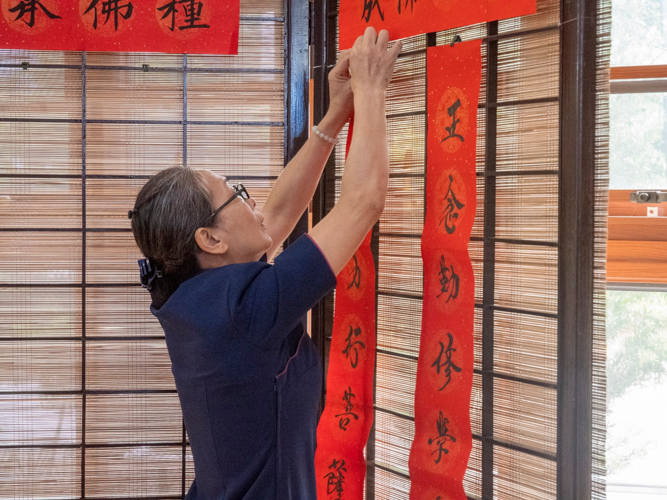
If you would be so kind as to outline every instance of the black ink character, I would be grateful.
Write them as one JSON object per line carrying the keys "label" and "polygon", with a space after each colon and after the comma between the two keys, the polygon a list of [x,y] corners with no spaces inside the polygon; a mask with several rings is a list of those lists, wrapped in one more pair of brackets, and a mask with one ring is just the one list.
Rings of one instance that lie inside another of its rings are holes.
{"label": "black ink character", "polygon": [[[104,22],[105,26],[113,13],[114,19],[114,27],[115,31],[118,31],[119,17],[128,20],[132,15],[134,7],[131,1],[124,5],[120,5],[121,0],[106,0],[102,2],[102,16],[107,15]],[[94,15],[93,28],[96,30],[98,26],[98,16],[97,7],[100,1],[101,0],[92,0],[92,1],[84,13],[84,15],[89,13],[91,10],[94,11]]]}
{"label": "black ink character", "polygon": [[347,472],[345,465],[345,460],[338,461],[335,458],[329,468],[332,471],[322,477],[327,478],[327,495],[336,494],[336,499],[338,500],[342,498],[342,494],[344,491],[343,485],[345,481],[344,472]]}
{"label": "black ink character", "polygon": [[465,204],[461,203],[456,197],[455,193],[452,188],[453,176],[449,174],[449,187],[444,198],[447,203],[444,210],[443,215],[438,225],[445,223],[445,228],[448,234],[452,234],[456,231],[455,219],[459,219],[459,211],[465,207]]}
{"label": "black ink character", "polygon": [[[453,343],[453,337],[451,333],[447,333],[449,340],[447,349],[441,341],[439,341],[441,351],[437,358],[431,367],[435,367],[438,375],[440,374],[442,368],[444,368],[444,372],[446,379],[446,383],[438,390],[441,391],[451,382],[452,370],[458,373],[461,373],[461,368],[454,364],[452,360],[452,354],[457,351],[452,347]],[[445,355],[445,361],[442,360],[443,354]]]}
{"label": "black ink character", "polygon": [[[31,28],[34,26],[35,20],[35,15],[37,10],[40,8],[49,19],[62,19],[61,17],[50,12],[42,3],[37,0],[29,0],[27,1],[23,0],[14,7],[9,9],[9,12],[13,13],[17,13],[17,17],[13,20],[16,21],[21,20]],[[22,18],[27,14],[30,16],[28,21]]]}
{"label": "black ink character", "polygon": [[447,425],[450,421],[444,417],[441,410],[439,413],[439,418],[437,422],[438,436],[436,439],[428,438],[428,445],[436,444],[437,449],[431,453],[432,455],[439,454],[435,460],[437,465],[441,460],[443,454],[449,454],[449,449],[445,447],[448,440],[455,444],[456,438],[450,434],[449,435]]}
{"label": "black ink character", "polygon": [[356,289],[360,289],[361,274],[361,270],[358,264],[358,260],[355,253],[353,256],[354,262],[354,269],[348,274],[352,274],[352,280],[347,288],[348,290],[354,286]]}
{"label": "black ink character", "polygon": [[353,394],[350,385],[344,393],[343,400],[346,402],[345,413],[340,414],[335,416],[336,418],[340,418],[339,423],[339,427],[344,431],[346,431],[348,426],[351,421],[350,416],[357,420],[358,420],[359,416],[352,412],[354,406],[351,400],[356,396]]}
{"label": "black ink character", "polygon": [[[403,9],[407,11],[407,7],[409,3],[410,5],[410,12],[413,12],[414,6],[414,2],[415,4],[417,0],[405,0],[404,4]],[[402,4],[403,0],[398,0],[398,13],[401,14],[402,12]]]}
{"label": "black ink character", "polygon": [[460,99],[457,99],[448,110],[448,114],[452,119],[452,125],[449,127],[445,127],[449,135],[442,139],[441,143],[453,138],[458,138],[462,142],[464,142],[464,137],[456,132],[457,125],[460,123],[460,119],[456,118],[456,111],[460,108],[461,104]]}
{"label": "black ink character", "polygon": [[379,0],[364,0],[364,9],[362,14],[362,18],[368,23],[369,22],[374,8],[377,8],[379,14],[382,21],[384,21],[384,15],[381,9],[380,5]]}
{"label": "black ink character", "polygon": [[165,19],[169,16],[171,16],[171,25],[169,29],[173,32],[175,28],[175,18],[178,11],[178,4],[183,6],[184,19],[185,25],[179,26],[179,30],[199,28],[210,28],[210,25],[204,24],[195,24],[201,20],[201,14],[203,7],[203,2],[192,0],[173,0],[160,7],[158,7],[157,10],[164,13],[161,20]]}
{"label": "black ink character", "polygon": [[438,298],[447,293],[447,298],[446,302],[448,302],[452,299],[456,299],[459,292],[459,276],[455,273],[453,265],[447,266],[444,256],[441,255],[440,266],[440,270],[438,274],[441,288],[441,293],[436,297]]}
{"label": "black ink character", "polygon": [[361,328],[353,328],[351,324],[349,334],[346,340],[347,344],[346,348],[342,352],[347,358],[351,360],[351,364],[352,368],[357,368],[359,354],[358,349],[365,349],[365,345],[362,341],[358,340],[353,340],[353,335],[358,338],[361,334]]}

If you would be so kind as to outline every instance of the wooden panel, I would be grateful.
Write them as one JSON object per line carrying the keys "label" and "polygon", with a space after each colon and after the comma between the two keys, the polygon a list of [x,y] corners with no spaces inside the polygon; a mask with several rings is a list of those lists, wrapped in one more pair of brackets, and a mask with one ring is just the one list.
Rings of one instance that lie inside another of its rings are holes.
{"label": "wooden panel", "polygon": [[[667,203],[653,204],[641,204],[630,201],[630,194],[637,190],[609,190],[609,216],[640,216],[645,217],[647,214],[647,207],[652,206],[652,207],[659,206],[659,211],[658,215],[663,217],[667,215]],[[666,190],[664,188],[658,188],[655,190]]]}
{"label": "wooden panel", "polygon": [[667,265],[667,242],[663,241],[646,241],[640,242],[634,241],[608,240],[607,257],[608,262],[615,261],[657,263]]}
{"label": "wooden panel", "polygon": [[607,261],[607,281],[612,282],[649,283],[667,283],[667,263],[645,262],[638,262]]}
{"label": "wooden panel", "polygon": [[639,242],[650,241],[667,241],[667,217],[654,217],[610,216],[608,219],[608,240],[622,240]]}
{"label": "wooden panel", "polygon": [[610,71],[610,79],[613,80],[636,79],[647,78],[667,78],[667,65],[651,65],[647,66],[624,66],[612,67]]}
{"label": "wooden panel", "polygon": [[643,79],[639,80],[615,80],[610,83],[610,93],[615,94],[653,93],[667,92],[667,79]]}

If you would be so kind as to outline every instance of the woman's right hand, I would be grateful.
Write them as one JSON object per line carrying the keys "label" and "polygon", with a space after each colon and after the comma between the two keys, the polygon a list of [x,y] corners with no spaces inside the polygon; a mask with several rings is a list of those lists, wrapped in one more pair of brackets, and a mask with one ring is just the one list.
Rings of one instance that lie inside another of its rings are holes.
{"label": "woman's right hand", "polygon": [[368,27],[363,35],[357,39],[350,52],[349,60],[352,90],[355,96],[367,92],[384,92],[390,83],[394,70],[395,63],[402,47],[401,41],[396,41],[392,48],[388,51],[389,34],[387,30],[381,30],[378,35],[373,27]]}

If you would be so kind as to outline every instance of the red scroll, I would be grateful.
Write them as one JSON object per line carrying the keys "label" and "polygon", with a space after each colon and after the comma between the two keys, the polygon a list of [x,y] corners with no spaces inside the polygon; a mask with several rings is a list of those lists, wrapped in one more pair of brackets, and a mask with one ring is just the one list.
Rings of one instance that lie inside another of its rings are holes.
{"label": "red scroll", "polygon": [[372,26],[378,30],[387,29],[391,40],[484,22],[532,14],[536,12],[536,0],[340,0],[339,19],[340,32],[339,47],[343,50],[351,47],[358,36],[362,35],[366,27]]}
{"label": "red scroll", "polygon": [[410,476],[412,481],[410,498],[416,500],[466,500],[462,484],[472,446],[472,438],[469,412],[473,373],[474,276],[468,252],[468,246],[476,209],[476,146],[477,116],[481,71],[481,41],[429,48],[427,54],[428,112],[427,210],[422,238],[422,250],[424,281],[422,328],[415,394],[415,435],[409,459]]}
{"label": "red scroll", "polygon": [[[373,398],[373,377],[375,365],[376,332],[375,293],[376,286],[375,266],[370,246],[371,236],[370,232],[355,254],[338,276],[334,321],[327,376],[327,392],[326,405],[317,430],[317,448],[315,462],[318,500],[359,500],[363,498],[366,464],[363,452],[374,419]],[[348,151],[352,135],[352,123],[348,135]]]}
{"label": "red scroll", "polygon": [[238,50],[239,24],[239,0],[0,0],[0,48],[85,51],[119,51],[220,54],[236,54]]}

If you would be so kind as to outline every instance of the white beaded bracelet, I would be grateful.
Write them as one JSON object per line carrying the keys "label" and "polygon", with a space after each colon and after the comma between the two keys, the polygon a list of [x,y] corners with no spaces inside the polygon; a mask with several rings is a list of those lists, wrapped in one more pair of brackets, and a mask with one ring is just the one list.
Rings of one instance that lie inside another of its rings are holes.
{"label": "white beaded bracelet", "polygon": [[313,133],[315,134],[326,141],[334,145],[336,145],[340,142],[338,137],[331,137],[323,133],[318,129],[316,125],[315,124],[312,128]]}

